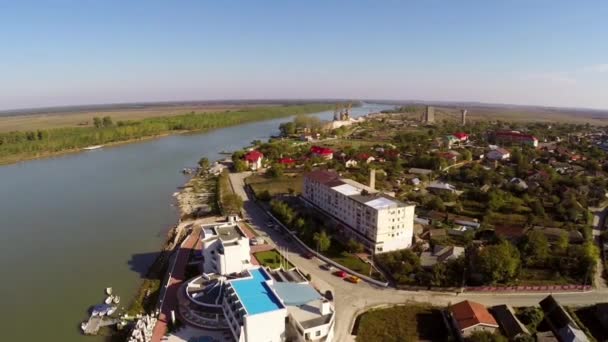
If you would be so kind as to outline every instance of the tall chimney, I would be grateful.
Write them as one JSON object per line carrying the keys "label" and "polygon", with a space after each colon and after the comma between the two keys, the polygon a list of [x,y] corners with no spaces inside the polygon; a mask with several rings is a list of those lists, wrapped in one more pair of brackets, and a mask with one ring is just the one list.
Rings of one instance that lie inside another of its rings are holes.
{"label": "tall chimney", "polygon": [[466,125],[466,121],[467,111],[468,110],[465,109],[461,110],[461,123],[463,126]]}
{"label": "tall chimney", "polygon": [[375,189],[375,169],[370,169],[370,174],[369,187],[373,189]]}

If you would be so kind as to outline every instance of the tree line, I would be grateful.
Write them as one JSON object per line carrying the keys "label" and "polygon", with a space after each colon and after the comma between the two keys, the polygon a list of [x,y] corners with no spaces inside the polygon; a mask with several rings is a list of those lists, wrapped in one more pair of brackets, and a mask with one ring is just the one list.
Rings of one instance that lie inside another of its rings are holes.
{"label": "tree line", "polygon": [[210,113],[192,113],[181,115],[149,118],[137,121],[120,121],[115,124],[109,116],[93,118],[93,127],[70,127],[31,131],[19,131],[4,133],[0,133],[0,164],[15,162],[21,160],[90,146],[131,140],[160,135],[177,131],[201,131],[256,121],[274,119],[287,116],[318,112],[330,109],[332,105],[326,104],[308,104],[304,105],[293,105],[249,108],[240,110]]}

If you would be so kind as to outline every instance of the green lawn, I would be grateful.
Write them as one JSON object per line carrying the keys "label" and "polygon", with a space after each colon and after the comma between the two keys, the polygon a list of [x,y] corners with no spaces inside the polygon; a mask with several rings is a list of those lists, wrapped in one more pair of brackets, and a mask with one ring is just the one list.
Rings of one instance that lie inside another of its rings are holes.
{"label": "green lawn", "polygon": [[272,197],[279,194],[288,194],[290,189],[294,190],[296,195],[302,192],[303,175],[299,174],[286,174],[282,177],[278,179],[267,177],[263,175],[253,175],[247,178],[246,181],[251,187],[257,197],[261,193],[267,190]]}
{"label": "green lawn", "polygon": [[[277,250],[272,250],[254,253],[254,256],[262,266],[268,267],[272,269],[280,268],[280,255]],[[288,269],[295,267],[288,262]]]}
{"label": "green lawn", "polygon": [[357,318],[358,323],[355,324],[356,331],[354,332],[357,336],[356,340],[364,342],[393,342],[426,340],[435,341],[448,341],[448,332],[443,322],[441,315],[440,309],[426,304],[413,304],[411,305],[398,306],[382,309],[377,309],[366,312]]}

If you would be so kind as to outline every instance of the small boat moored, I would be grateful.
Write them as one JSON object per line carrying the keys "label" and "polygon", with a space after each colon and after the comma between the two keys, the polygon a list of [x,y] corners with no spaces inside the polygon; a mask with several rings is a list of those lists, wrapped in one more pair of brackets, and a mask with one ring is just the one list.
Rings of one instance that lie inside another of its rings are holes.
{"label": "small boat moored", "polygon": [[107,287],[105,290],[106,295],[112,295],[112,291],[113,291],[112,287]]}

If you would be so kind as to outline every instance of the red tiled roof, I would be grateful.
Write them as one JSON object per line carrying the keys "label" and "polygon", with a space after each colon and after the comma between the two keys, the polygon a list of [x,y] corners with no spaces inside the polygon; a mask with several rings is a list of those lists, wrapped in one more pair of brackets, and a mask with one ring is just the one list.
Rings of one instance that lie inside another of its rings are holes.
{"label": "red tiled roof", "polygon": [[451,134],[460,140],[464,140],[468,139],[468,134],[463,132],[457,132],[453,134]]}
{"label": "red tiled roof", "polygon": [[522,226],[499,225],[496,225],[494,229],[496,235],[500,237],[509,238],[518,238],[523,237],[526,233],[526,228]]}
{"label": "red tiled roof", "polygon": [[360,160],[366,160],[371,157],[371,155],[367,153],[362,153],[358,154],[356,158]]}
{"label": "red tiled roof", "polygon": [[526,134],[516,131],[498,131],[494,134],[498,137],[508,137],[520,139],[525,140],[538,140],[537,138],[532,135]]}
{"label": "red tiled roof", "polygon": [[318,146],[312,146],[310,150],[313,154],[322,155],[330,155],[334,153],[335,152],[331,149]]}
{"label": "red tiled roof", "polygon": [[297,161],[295,159],[287,157],[279,159],[279,163],[282,164],[293,164]]}
{"label": "red tiled roof", "polygon": [[323,184],[337,179],[339,178],[339,176],[336,172],[321,170],[317,170],[305,174],[305,177],[313,180]]}
{"label": "red tiled roof", "polygon": [[449,309],[459,328],[462,330],[472,327],[479,324],[483,324],[498,327],[497,322],[487,309],[482,304],[466,300],[465,301],[452,305]]}
{"label": "red tiled roof", "polygon": [[260,159],[263,158],[263,154],[260,152],[256,150],[252,150],[254,151],[251,151],[246,154],[245,153],[244,159],[249,162],[256,162]]}

